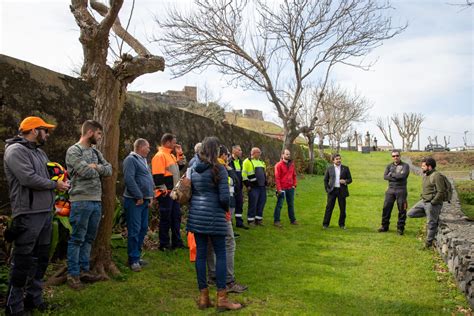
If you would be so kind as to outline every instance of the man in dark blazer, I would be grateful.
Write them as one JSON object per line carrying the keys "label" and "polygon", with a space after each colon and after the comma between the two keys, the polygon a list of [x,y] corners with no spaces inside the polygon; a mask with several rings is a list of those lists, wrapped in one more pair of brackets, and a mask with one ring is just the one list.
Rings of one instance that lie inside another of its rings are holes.
{"label": "man in dark blazer", "polygon": [[341,164],[341,156],[335,153],[332,157],[333,165],[329,166],[326,170],[324,178],[325,189],[327,193],[327,202],[323,225],[323,229],[329,228],[330,221],[336,200],[337,198],[340,211],[339,222],[339,227],[342,229],[346,229],[345,225],[346,211],[346,197],[349,196],[348,186],[352,181],[351,174],[349,168]]}

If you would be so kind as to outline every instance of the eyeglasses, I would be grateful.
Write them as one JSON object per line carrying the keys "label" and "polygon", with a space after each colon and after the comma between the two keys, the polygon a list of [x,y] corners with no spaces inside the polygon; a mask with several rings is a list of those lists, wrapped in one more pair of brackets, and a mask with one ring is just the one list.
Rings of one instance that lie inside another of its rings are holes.
{"label": "eyeglasses", "polygon": [[46,133],[44,134],[49,134],[49,129],[47,128],[37,128],[37,130],[42,130]]}
{"label": "eyeglasses", "polygon": [[400,157],[400,155],[392,155],[392,157]]}

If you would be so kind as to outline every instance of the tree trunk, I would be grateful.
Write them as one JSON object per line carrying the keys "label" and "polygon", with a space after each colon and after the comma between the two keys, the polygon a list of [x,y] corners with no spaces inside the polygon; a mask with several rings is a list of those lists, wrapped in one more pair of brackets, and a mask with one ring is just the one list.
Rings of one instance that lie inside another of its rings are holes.
{"label": "tree trunk", "polygon": [[118,174],[118,154],[120,134],[119,120],[123,109],[126,97],[126,84],[116,79],[111,68],[105,66],[95,82],[96,101],[93,119],[101,123],[104,129],[103,137],[98,149],[103,153],[105,158],[112,166],[113,171],[112,176],[104,178],[102,182],[102,212],[103,214],[91,257],[92,267],[93,271],[103,276],[104,280],[108,278],[108,273],[115,275],[120,273],[112,260],[111,239],[114,214],[116,206],[116,182]]}
{"label": "tree trunk", "polygon": [[314,153],[314,146],[315,136],[309,135],[307,135],[308,144],[309,160],[308,172],[309,174],[313,174],[314,170],[314,162],[315,158]]}
{"label": "tree trunk", "polygon": [[324,137],[321,135],[319,135],[318,147],[319,153],[320,158],[324,158]]}
{"label": "tree trunk", "polygon": [[287,149],[291,150],[291,148],[296,138],[298,137],[299,133],[298,133],[294,131],[289,131],[286,127],[284,130],[283,148],[281,149]]}

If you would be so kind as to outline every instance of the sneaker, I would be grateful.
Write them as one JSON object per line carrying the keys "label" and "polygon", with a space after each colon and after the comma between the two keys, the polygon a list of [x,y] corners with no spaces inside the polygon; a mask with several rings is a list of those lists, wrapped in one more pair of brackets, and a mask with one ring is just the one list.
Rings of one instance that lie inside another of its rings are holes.
{"label": "sneaker", "polygon": [[141,266],[139,262],[134,262],[136,263],[132,263],[130,266],[130,269],[134,272],[140,272],[141,270]]}
{"label": "sneaker", "polygon": [[148,265],[149,264],[148,261],[141,259],[139,261],[140,266],[143,267]]}
{"label": "sneaker", "polygon": [[241,225],[236,225],[236,228],[240,228],[246,230],[250,229],[248,228],[250,227],[243,225],[245,224],[239,224]]}
{"label": "sneaker", "polygon": [[100,275],[94,274],[89,271],[82,271],[79,277],[81,282],[88,283],[92,283],[97,282],[102,280],[102,278]]}
{"label": "sneaker", "polygon": [[338,227],[340,227],[340,229],[344,230],[348,229],[343,225]]}
{"label": "sneaker", "polygon": [[248,289],[248,287],[244,285],[238,283],[234,281],[234,282],[229,283],[226,285],[226,289],[227,293],[242,293]]}
{"label": "sneaker", "polygon": [[299,222],[296,220],[290,223],[292,225],[299,225]]}
{"label": "sneaker", "polygon": [[71,288],[78,291],[84,289],[85,286],[84,285],[81,281],[79,276],[77,276],[67,275],[67,285]]}
{"label": "sneaker", "polygon": [[275,221],[273,225],[278,228],[282,228],[283,227],[280,221]]}
{"label": "sneaker", "polygon": [[387,232],[388,230],[388,228],[386,228],[382,226],[380,228],[379,227],[377,231],[380,232]]}
{"label": "sneaker", "polygon": [[328,228],[328,226],[324,225],[323,225],[322,229],[325,230],[329,229]]}

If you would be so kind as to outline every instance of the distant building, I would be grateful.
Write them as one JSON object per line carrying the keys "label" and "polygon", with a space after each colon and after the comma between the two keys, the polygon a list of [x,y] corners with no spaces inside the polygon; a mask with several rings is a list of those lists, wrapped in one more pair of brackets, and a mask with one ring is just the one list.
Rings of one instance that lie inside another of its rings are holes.
{"label": "distant building", "polygon": [[174,106],[180,107],[184,107],[192,103],[197,103],[197,88],[194,86],[185,86],[183,90],[179,91],[169,90],[163,93],[148,92],[142,91],[131,91],[131,93],[135,94],[147,99],[161,103]]}

